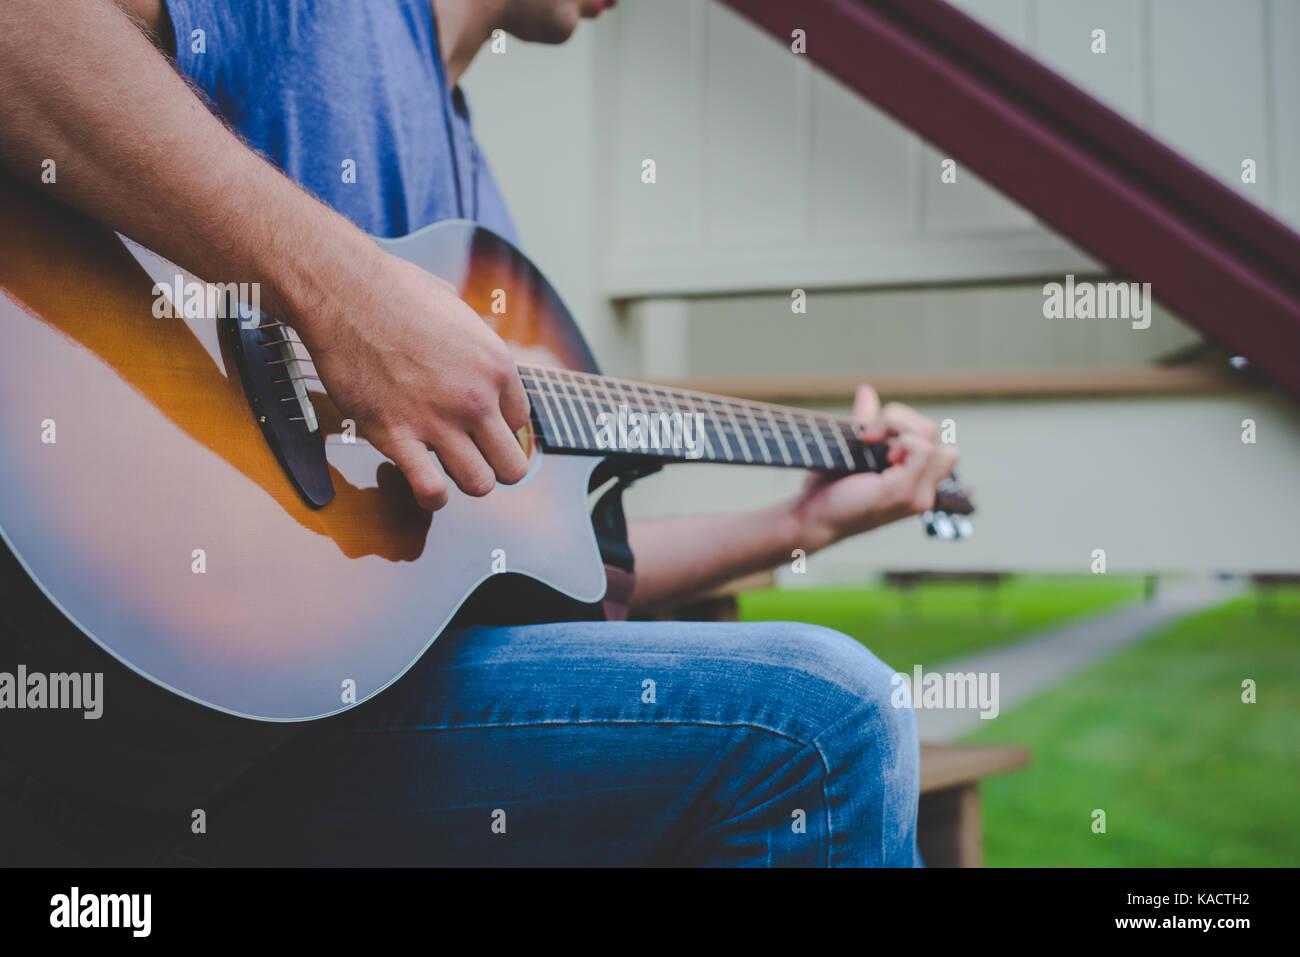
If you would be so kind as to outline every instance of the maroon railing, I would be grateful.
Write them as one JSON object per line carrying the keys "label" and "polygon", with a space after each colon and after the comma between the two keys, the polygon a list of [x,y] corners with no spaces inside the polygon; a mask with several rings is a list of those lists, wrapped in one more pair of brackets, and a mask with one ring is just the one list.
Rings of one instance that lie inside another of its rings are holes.
{"label": "maroon railing", "polygon": [[1300,399],[1300,236],[1080,89],[942,0],[720,0],[788,44],[795,28],[806,31],[808,56],[824,70],[949,154],[1119,274],[1152,285],[1152,296],[1181,318],[1266,372],[1295,397]]}

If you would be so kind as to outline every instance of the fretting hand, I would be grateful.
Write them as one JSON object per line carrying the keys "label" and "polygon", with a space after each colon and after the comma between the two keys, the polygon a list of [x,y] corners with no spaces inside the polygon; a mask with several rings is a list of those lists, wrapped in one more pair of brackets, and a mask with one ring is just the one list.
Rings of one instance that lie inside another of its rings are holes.
{"label": "fretting hand", "polygon": [[861,473],[844,476],[812,474],[800,494],[788,504],[805,547],[810,553],[840,540],[934,508],[937,485],[950,475],[958,458],[957,448],[940,444],[937,424],[906,405],[891,402],[882,407],[876,391],[867,384],[857,389],[852,415],[861,426],[860,440],[868,444],[883,442],[888,446],[887,459],[893,466],[879,473]]}

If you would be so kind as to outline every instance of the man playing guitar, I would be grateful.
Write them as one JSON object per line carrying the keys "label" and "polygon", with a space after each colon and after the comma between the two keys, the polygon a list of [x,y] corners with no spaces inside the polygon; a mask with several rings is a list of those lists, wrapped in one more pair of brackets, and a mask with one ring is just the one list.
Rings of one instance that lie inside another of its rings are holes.
{"label": "man playing guitar", "polygon": [[[514,224],[473,139],[458,79],[498,28],[526,41],[559,43],[613,0],[248,0],[47,0],[8,5],[0,38],[0,85],[8,114],[0,134],[0,163],[12,173],[198,275],[259,283],[263,309],[291,326],[308,348],[331,399],[402,473],[425,510],[445,505],[449,481],[469,496],[522,480],[529,464],[514,434],[530,422],[530,401],[505,345],[448,283],[380,249],[367,235],[400,236],[442,219],[467,217],[512,240]],[[532,607],[513,621],[474,601],[400,682],[355,710],[317,723],[259,762],[223,796],[220,841],[179,833],[166,861],[185,857],[207,863],[909,865],[917,862],[918,749],[912,711],[890,706],[893,671],[852,638],[818,627],[789,623],[717,624],[627,621],[609,600],[604,608]],[[875,474],[813,475],[796,497],[759,510],[627,524],[616,509],[601,544],[631,546],[625,605],[636,614],[928,509],[957,458],[931,420],[862,386],[853,403],[863,443],[887,442],[891,467]],[[81,851],[96,860],[113,860],[88,827]],[[91,821],[103,810],[83,799],[71,811]],[[46,159],[57,162],[57,180],[41,183]]]}

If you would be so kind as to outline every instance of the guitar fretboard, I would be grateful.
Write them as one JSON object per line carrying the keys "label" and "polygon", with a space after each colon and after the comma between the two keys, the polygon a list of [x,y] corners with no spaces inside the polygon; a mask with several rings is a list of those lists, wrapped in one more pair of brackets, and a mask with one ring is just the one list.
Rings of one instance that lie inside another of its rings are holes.
{"label": "guitar fretboard", "polygon": [[839,472],[880,471],[885,465],[881,447],[862,444],[851,420],[816,412],[554,368],[520,365],[518,369],[532,404],[543,449],[582,454],[624,454],[663,459],[793,467]]}

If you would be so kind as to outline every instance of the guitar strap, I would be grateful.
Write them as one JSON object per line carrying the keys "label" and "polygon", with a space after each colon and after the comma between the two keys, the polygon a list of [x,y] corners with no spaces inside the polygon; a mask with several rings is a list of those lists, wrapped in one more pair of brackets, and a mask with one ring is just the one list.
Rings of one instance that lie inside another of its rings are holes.
{"label": "guitar strap", "polygon": [[592,512],[592,521],[605,565],[613,565],[630,573],[634,571],[634,560],[628,540],[626,522],[622,504],[622,493],[637,480],[660,470],[663,464],[655,460],[618,457],[605,459],[592,474],[589,491],[594,492],[613,478],[613,483],[598,500]]}

